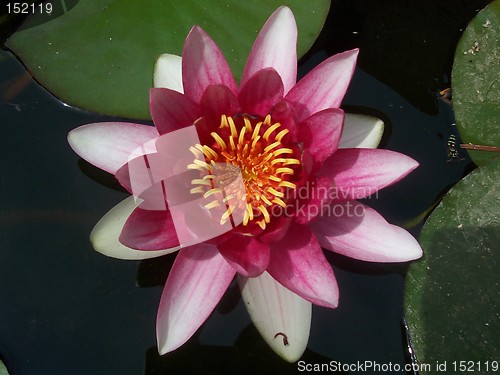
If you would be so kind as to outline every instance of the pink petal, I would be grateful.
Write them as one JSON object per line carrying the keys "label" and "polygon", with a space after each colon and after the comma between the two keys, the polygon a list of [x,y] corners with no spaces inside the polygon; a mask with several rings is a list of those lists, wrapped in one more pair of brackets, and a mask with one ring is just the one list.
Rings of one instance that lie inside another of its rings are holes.
{"label": "pink petal", "polygon": [[177,251],[179,247],[163,249],[156,251],[143,251],[132,249],[123,245],[119,240],[120,235],[127,219],[136,208],[134,197],[129,197],[115,206],[100,219],[93,229],[90,235],[90,240],[95,250],[104,255],[115,258],[121,259],[134,260],[147,259],[157,257]]}
{"label": "pink petal", "polygon": [[71,147],[77,154],[88,162],[105,171],[113,174],[123,165],[127,162],[130,154],[136,149],[146,142],[160,136],[155,128],[150,126],[130,123],[110,122],[94,123],[81,126],[69,132],[68,137],[68,141]]}
{"label": "pink petal", "polygon": [[239,96],[238,96],[243,112],[264,117],[268,114],[272,107],[280,101],[283,97],[283,84],[280,77],[276,71],[270,67],[259,71],[246,81],[242,87]]}
{"label": "pink petal", "polygon": [[297,199],[296,207],[298,208],[294,214],[296,222],[300,224],[306,224],[321,214],[325,206],[329,206],[335,193],[335,186],[334,182],[331,178],[323,176],[321,177],[316,176],[315,178],[311,179],[304,185],[297,188],[293,193],[293,197]]}
{"label": "pink petal", "polygon": [[296,52],[297,36],[297,26],[292,12],[288,7],[282,6],[275,11],[266,22],[260,32],[253,46],[244,70],[241,81],[241,87],[257,72],[262,69],[270,67],[275,69],[281,77],[284,87],[285,94],[295,85],[297,74],[297,56]]}
{"label": "pink petal", "polygon": [[379,262],[405,262],[422,257],[422,249],[413,236],[405,230],[397,226],[390,224],[379,214],[371,208],[356,201],[349,201],[345,202],[337,202],[332,208],[329,215],[325,214],[308,225],[316,235],[321,246],[327,249],[346,256],[364,261]]}
{"label": "pink petal", "polygon": [[336,280],[331,267],[327,261],[316,239],[307,226],[301,225],[296,223],[291,225],[288,234],[279,242],[273,244],[269,266],[267,270],[270,274],[275,279],[288,289],[305,299],[317,305],[335,308],[338,304],[339,292]]}
{"label": "pink petal", "polygon": [[156,250],[179,246],[179,244],[171,214],[169,210],[146,210],[138,207],[132,213],[127,220],[123,228],[119,239],[121,243],[128,247],[139,250]]}
{"label": "pink petal", "polygon": [[255,326],[266,342],[276,353],[289,362],[295,362],[301,357],[307,346],[310,331],[312,304],[284,287],[271,277],[269,273],[265,272],[257,278],[249,278],[239,277],[238,279],[244,303]]}
{"label": "pink petal", "polygon": [[297,117],[301,120],[315,113],[328,108],[339,108],[353,74],[359,49],[352,50],[337,54],[329,58],[316,67],[295,85],[286,96],[285,99],[293,104],[297,111]]}
{"label": "pink petal", "polygon": [[208,317],[218,303],[234,277],[235,273],[234,269],[228,264],[215,247],[201,244],[192,246],[180,251],[171,270],[164,288],[159,307],[157,319],[157,336],[159,353],[164,354],[174,350],[185,343]]}
{"label": "pink petal", "polygon": [[289,130],[289,133],[285,137],[288,141],[297,142],[297,125],[293,114],[293,110],[290,105],[290,104],[284,101],[281,101],[272,108],[269,113],[271,116],[274,123],[278,122],[285,128]]}
{"label": "pink petal", "polygon": [[337,149],[342,132],[344,116],[344,113],[341,109],[333,108],[318,112],[305,119],[299,128],[300,139],[303,140],[305,147],[313,157],[318,164],[322,164],[326,159],[334,153]]}
{"label": "pink petal", "polygon": [[211,39],[209,35],[198,26],[194,26],[187,37],[183,50],[182,61],[182,67],[183,85],[185,94],[198,104],[206,88],[211,85],[226,85],[233,93],[237,94],[237,86],[229,66],[221,51],[215,42]]}
{"label": "pink petal", "polygon": [[269,245],[261,243],[253,237],[236,234],[227,237],[229,239],[217,245],[219,250],[229,264],[231,264],[236,271],[244,276],[255,277],[265,271],[269,263],[270,255],[270,250]]}
{"label": "pink petal", "polygon": [[226,86],[218,85],[213,85],[208,87],[203,94],[200,101],[201,112],[204,117],[204,121],[211,129],[211,131],[216,131],[215,127],[218,128],[221,121],[221,115],[231,116],[239,112],[240,108],[238,100],[234,93]]}
{"label": "pink petal", "polygon": [[320,173],[334,179],[336,187],[335,199],[342,200],[347,200],[360,199],[368,196],[387,186],[391,185],[402,179],[419,165],[415,160],[403,154],[388,150],[372,149],[356,149],[340,149],[330,158],[324,164]]}
{"label": "pink petal", "polygon": [[163,134],[180,129],[193,124],[195,120],[199,118],[200,114],[198,105],[184,95],[176,91],[164,88],[152,88],[150,91],[150,100],[151,114],[156,127],[159,133]]}

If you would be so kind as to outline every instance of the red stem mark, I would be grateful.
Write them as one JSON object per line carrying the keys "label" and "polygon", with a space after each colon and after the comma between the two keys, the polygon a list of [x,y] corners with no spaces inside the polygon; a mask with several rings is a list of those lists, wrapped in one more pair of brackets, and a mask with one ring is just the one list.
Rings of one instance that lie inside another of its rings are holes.
{"label": "red stem mark", "polygon": [[283,344],[286,346],[290,345],[289,344],[287,336],[283,333],[282,332],[278,332],[274,337],[275,338],[279,337],[277,336],[282,336],[283,338]]}

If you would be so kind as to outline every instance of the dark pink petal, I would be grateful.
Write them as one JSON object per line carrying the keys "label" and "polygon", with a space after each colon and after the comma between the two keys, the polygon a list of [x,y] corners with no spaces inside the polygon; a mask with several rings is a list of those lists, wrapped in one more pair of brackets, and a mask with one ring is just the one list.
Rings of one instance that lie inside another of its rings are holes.
{"label": "dark pink petal", "polygon": [[316,163],[321,164],[337,150],[343,127],[344,113],[341,109],[333,108],[318,112],[305,119],[299,128],[299,140],[303,141],[305,147],[313,157]]}
{"label": "dark pink petal", "polygon": [[198,103],[207,87],[211,85],[226,85],[233,93],[237,94],[237,86],[229,66],[221,51],[215,42],[211,39],[209,35],[198,26],[194,26],[187,37],[184,46],[182,58],[182,70],[184,93],[194,101]]}
{"label": "dark pink petal", "polygon": [[205,123],[211,128],[211,131],[216,131],[220,124],[221,120],[221,115],[231,116],[239,112],[240,108],[238,100],[234,93],[226,86],[218,85],[212,85],[207,88],[203,94],[200,101],[201,112],[204,118]]}
{"label": "dark pink petal", "polygon": [[336,202],[332,207],[329,215],[325,214],[309,224],[310,228],[316,235],[321,246],[327,249],[346,256],[364,261],[379,262],[404,262],[420,258],[423,250],[413,236],[405,230],[397,226],[390,224],[379,214],[371,208],[356,201],[348,201],[346,202]]}
{"label": "dark pink petal", "polygon": [[291,225],[288,234],[279,242],[273,244],[270,262],[267,270],[269,274],[284,286],[301,297],[315,304],[328,307],[335,308],[338,304],[339,292],[336,280],[331,267],[327,261],[316,239],[307,226],[296,224]]}
{"label": "dark pink petal", "polygon": [[284,87],[284,93],[288,92],[296,82],[297,70],[297,57],[296,53],[297,35],[297,28],[292,11],[287,7],[282,6],[276,10],[266,22],[259,34],[253,46],[244,70],[241,81],[242,86],[257,72],[262,69],[270,67],[275,69],[281,77]]}
{"label": "dark pink petal", "polygon": [[272,245],[273,242],[280,241],[286,234],[291,223],[292,223],[293,219],[292,215],[285,215],[287,214],[276,217],[274,217],[264,230],[259,232],[258,235],[259,241],[265,243]]}
{"label": "dark pink petal", "polygon": [[259,71],[246,81],[242,87],[238,96],[243,112],[254,115],[259,115],[264,117],[268,114],[272,107],[278,103],[283,97],[283,84],[280,77],[276,71],[270,67]]}
{"label": "dark pink petal", "polygon": [[244,276],[255,277],[265,271],[269,263],[270,255],[270,250],[269,246],[258,241],[252,236],[247,236],[236,234],[228,237],[227,240],[217,245],[219,250],[229,264],[231,264],[236,271]]}
{"label": "dark pink petal", "polygon": [[152,88],[150,91],[150,100],[151,114],[156,127],[159,133],[163,134],[180,129],[193,124],[195,120],[200,117],[200,113],[198,105],[184,95],[176,91],[164,88]]}
{"label": "dark pink petal", "polygon": [[139,250],[156,250],[180,246],[178,241],[172,217],[169,210],[147,210],[140,208],[136,208],[128,218],[121,232],[119,239],[122,244],[128,247]]}
{"label": "dark pink petal", "polygon": [[336,199],[343,200],[347,200],[360,199],[368,196],[387,186],[391,185],[402,179],[419,165],[415,160],[403,154],[388,150],[374,149],[363,149],[356,148],[352,149],[340,149],[330,158],[325,162],[319,174],[327,176],[334,179],[336,187]]}
{"label": "dark pink petal", "polygon": [[290,104],[284,101],[280,101],[270,111],[269,113],[271,116],[274,123],[278,122],[285,128],[289,130],[289,134],[285,135],[284,140],[288,141],[297,142],[297,124]]}
{"label": "dark pink petal", "polygon": [[129,123],[111,122],[105,123],[94,123],[81,126],[71,131],[68,135],[68,141],[71,147],[77,154],[88,162],[105,171],[113,174],[123,165],[127,162],[131,153],[145,143],[159,136],[158,131],[152,126]]}
{"label": "dark pink petal", "polygon": [[295,85],[285,97],[285,99],[293,104],[300,121],[314,113],[329,108],[338,108],[341,103],[354,72],[358,52],[358,48],[353,50],[337,54],[329,58],[316,67]]}
{"label": "dark pink petal", "polygon": [[295,213],[295,221],[300,224],[306,224],[318,216],[321,215],[324,208],[329,206],[335,193],[335,189],[334,180],[324,176],[322,177],[318,177],[308,180],[306,184],[299,187],[294,191],[294,198],[297,198],[295,205],[297,209]]}
{"label": "dark pink petal", "polygon": [[209,316],[221,298],[231,282],[235,274],[234,269],[228,264],[215,247],[202,244],[182,249],[178,254],[171,270],[164,288],[159,307],[157,319],[157,337],[159,353],[164,354],[174,350],[186,342]]}

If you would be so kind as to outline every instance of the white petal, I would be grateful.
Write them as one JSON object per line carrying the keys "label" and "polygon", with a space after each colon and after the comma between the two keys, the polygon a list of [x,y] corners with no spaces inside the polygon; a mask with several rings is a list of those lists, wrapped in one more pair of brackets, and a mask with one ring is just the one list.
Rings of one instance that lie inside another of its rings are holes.
{"label": "white petal", "polygon": [[180,93],[183,93],[182,75],[182,62],[181,57],[176,55],[170,54],[162,54],[156,61],[154,68],[153,80],[155,88],[166,88],[174,90]]}
{"label": "white petal", "polygon": [[352,114],[346,113],[345,116],[343,132],[340,141],[339,148],[377,148],[381,140],[384,130],[384,122],[380,119],[370,116],[358,114]]}
{"label": "white petal", "polygon": [[245,305],[255,326],[266,342],[276,353],[289,362],[297,361],[302,355],[306,348],[309,337],[312,309],[311,303],[285,288],[275,280],[266,272],[255,278],[247,278],[239,277],[239,284]]}
{"label": "white petal", "polygon": [[115,174],[119,168],[129,161],[130,154],[147,142],[157,138],[159,135],[155,127],[147,125],[121,122],[103,122],[83,125],[69,132],[68,137],[68,141],[70,146],[77,154],[88,162],[101,169],[111,174]]}
{"label": "white petal", "polygon": [[95,250],[107,256],[121,259],[134,260],[147,259],[157,257],[177,251],[180,247],[161,250],[149,251],[142,251],[129,248],[120,243],[119,237],[123,227],[127,219],[134,209],[137,208],[133,195],[118,204],[104,215],[95,226],[90,235],[91,242]]}

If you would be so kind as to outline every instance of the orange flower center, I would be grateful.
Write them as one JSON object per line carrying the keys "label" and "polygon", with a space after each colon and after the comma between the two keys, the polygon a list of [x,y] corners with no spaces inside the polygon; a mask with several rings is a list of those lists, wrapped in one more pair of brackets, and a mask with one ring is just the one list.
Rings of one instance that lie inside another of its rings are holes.
{"label": "orange flower center", "polygon": [[283,127],[279,122],[273,123],[269,114],[263,121],[258,121],[253,117],[246,115],[230,117],[222,114],[219,130],[210,134],[215,141],[212,146],[198,144],[190,149],[196,158],[193,163],[189,165],[187,169],[196,169],[204,174],[202,178],[192,180],[192,184],[196,186],[190,192],[194,194],[198,193],[207,198],[217,193],[224,191],[224,199],[216,199],[205,205],[208,209],[225,205],[226,209],[220,220],[221,224],[225,223],[236,209],[241,209],[243,214],[243,225],[247,226],[249,222],[255,221],[263,230],[271,219],[270,211],[274,205],[286,207],[285,198],[287,189],[295,189],[296,185],[290,181],[297,167],[301,165],[300,160],[292,157],[295,152],[292,148],[285,147],[284,142],[289,130]]}

